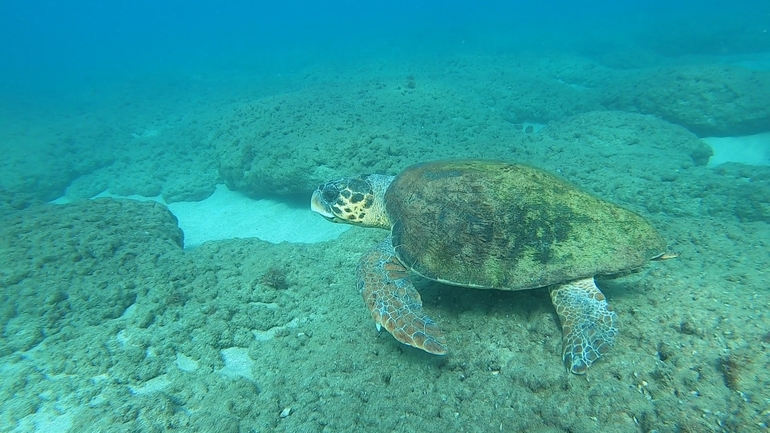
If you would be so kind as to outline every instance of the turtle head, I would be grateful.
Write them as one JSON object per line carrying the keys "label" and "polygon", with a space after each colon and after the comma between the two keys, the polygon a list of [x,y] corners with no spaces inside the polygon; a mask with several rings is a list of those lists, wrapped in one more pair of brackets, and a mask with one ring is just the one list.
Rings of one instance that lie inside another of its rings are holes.
{"label": "turtle head", "polygon": [[311,199],[311,209],[333,222],[390,229],[390,223],[385,211],[384,200],[385,192],[394,177],[379,175],[364,175],[358,177],[341,179],[327,182],[319,186],[314,192]]}

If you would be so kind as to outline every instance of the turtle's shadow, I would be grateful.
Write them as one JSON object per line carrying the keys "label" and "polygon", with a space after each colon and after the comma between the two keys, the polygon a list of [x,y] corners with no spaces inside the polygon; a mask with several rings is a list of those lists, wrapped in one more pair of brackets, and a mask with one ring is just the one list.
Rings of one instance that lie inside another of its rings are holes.
{"label": "turtle's shadow", "polygon": [[[447,356],[437,357],[417,349],[395,343],[409,362],[418,365],[426,362],[443,370],[465,369],[469,364],[488,370],[490,365],[499,366],[514,359],[527,359],[539,356],[544,352],[551,354],[559,354],[562,334],[561,324],[546,287],[528,290],[512,291],[477,289],[443,284],[412,275],[412,280],[422,299],[425,313],[437,323],[447,340],[449,352]],[[609,278],[598,280],[598,284],[610,301],[627,293],[629,281],[625,279],[616,280]],[[519,353],[513,359],[511,353]]]}
{"label": "turtle's shadow", "polygon": [[[516,333],[516,323],[531,331],[546,332],[552,337],[561,336],[561,324],[546,287],[528,290],[512,291],[477,289],[447,285],[418,277],[413,279],[415,286],[421,295],[426,313],[433,319],[444,332],[447,337],[471,329],[478,335],[492,335],[502,333]],[[607,297],[611,305],[616,297],[623,297],[630,288],[625,286],[632,283],[624,279],[617,280],[609,278],[596,281]]]}
{"label": "turtle's shadow", "polygon": [[424,279],[420,279],[414,282],[416,287],[420,293],[427,310],[450,316],[469,311],[476,311],[491,314],[496,313],[521,316],[524,320],[534,310],[551,308],[551,301],[547,289],[543,288],[530,290],[512,291],[477,289],[448,285]]}
{"label": "turtle's shadow", "polygon": [[[447,285],[413,276],[415,287],[421,294],[425,311],[438,325],[447,340],[449,354],[444,357],[434,357],[426,353],[423,355],[434,358],[428,362],[441,369],[462,371],[466,374],[475,368],[483,370],[498,369],[508,360],[512,351],[516,352],[544,340],[551,342],[547,352],[557,352],[561,334],[558,318],[546,289],[511,291],[477,289]],[[408,357],[417,362],[425,362],[426,358],[416,353]]]}
{"label": "turtle's shadow", "polygon": [[[525,320],[533,314],[545,311],[553,313],[553,318],[559,320],[553,307],[547,287],[528,290],[511,291],[487,289],[478,289],[449,285],[418,277],[412,277],[415,286],[421,295],[427,313],[437,315],[452,317],[468,311],[476,311],[486,314],[494,314],[515,315]],[[628,291],[633,290],[637,282],[629,278],[617,277],[603,277],[597,279],[597,284],[612,305],[614,299],[625,296]]]}

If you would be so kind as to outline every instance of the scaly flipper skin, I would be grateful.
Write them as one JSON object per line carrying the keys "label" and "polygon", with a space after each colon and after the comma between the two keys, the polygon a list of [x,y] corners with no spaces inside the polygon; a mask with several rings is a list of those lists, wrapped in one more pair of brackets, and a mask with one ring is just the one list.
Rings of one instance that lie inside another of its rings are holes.
{"label": "scaly flipper skin", "polygon": [[616,314],[610,310],[609,306],[600,290],[596,286],[593,277],[553,286],[550,290],[551,299],[556,309],[563,328],[563,360],[567,369],[575,374],[585,374],[589,366],[610,349],[618,332]]}
{"label": "scaly flipper skin", "polygon": [[439,328],[423,311],[421,297],[410,280],[408,271],[396,256],[391,243],[391,237],[389,237],[361,257],[357,270],[357,285],[379,330],[381,325],[399,341],[433,354],[442,355],[447,352],[445,340]]}

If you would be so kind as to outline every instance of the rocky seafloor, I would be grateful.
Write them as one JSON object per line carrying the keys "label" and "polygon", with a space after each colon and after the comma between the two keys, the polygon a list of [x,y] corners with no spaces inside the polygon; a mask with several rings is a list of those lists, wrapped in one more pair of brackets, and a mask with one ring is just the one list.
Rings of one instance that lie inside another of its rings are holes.
{"label": "rocky seafloor", "polygon": [[[768,72],[702,62],[620,70],[585,58],[560,57],[456,58],[441,63],[362,66],[337,73],[308,71],[285,86],[241,92],[241,96],[163,106],[154,112],[112,110],[26,118],[26,128],[10,122],[2,128],[8,146],[0,186],[0,372],[0,430],[7,431],[401,431],[592,431],[645,432],[764,431],[770,423],[770,292],[766,283],[770,262],[770,168],[734,163],[708,167],[711,148],[700,139],[703,135],[740,135],[770,130]],[[222,240],[185,250],[176,219],[164,205],[120,199],[85,200],[104,190],[123,195],[161,196],[168,202],[204,199],[221,183],[255,197],[306,198],[322,180],[363,172],[395,173],[414,162],[449,157],[496,158],[533,164],[647,217],[680,257],[652,264],[633,274],[597,282],[622,320],[616,346],[583,377],[567,374],[562,364],[559,322],[545,290],[514,292],[480,291],[417,281],[426,309],[447,334],[450,354],[438,358],[401,345],[386,333],[377,333],[354,283],[357,258],[386,234],[383,230],[352,228],[330,242],[272,244],[256,239]],[[63,194],[75,201],[64,206],[46,203]]]}

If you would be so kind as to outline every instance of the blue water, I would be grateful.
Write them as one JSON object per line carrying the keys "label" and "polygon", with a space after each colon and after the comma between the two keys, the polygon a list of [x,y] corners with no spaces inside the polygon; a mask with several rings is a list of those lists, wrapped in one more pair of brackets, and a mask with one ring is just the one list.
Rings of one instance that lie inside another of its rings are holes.
{"label": "blue water", "polygon": [[574,1],[522,2],[492,1],[481,2],[405,1],[366,3],[355,1],[322,2],[306,1],[266,2],[149,1],[115,2],[5,0],[0,5],[0,85],[5,99],[23,96],[22,91],[64,90],[94,81],[179,73],[193,70],[202,72],[245,67],[262,71],[285,72],[310,64],[325,64],[348,58],[401,56],[437,56],[457,53],[476,54],[548,49],[584,52],[648,48],[665,55],[736,54],[769,50],[770,5],[762,1],[686,1],[682,2],[654,1]]}

